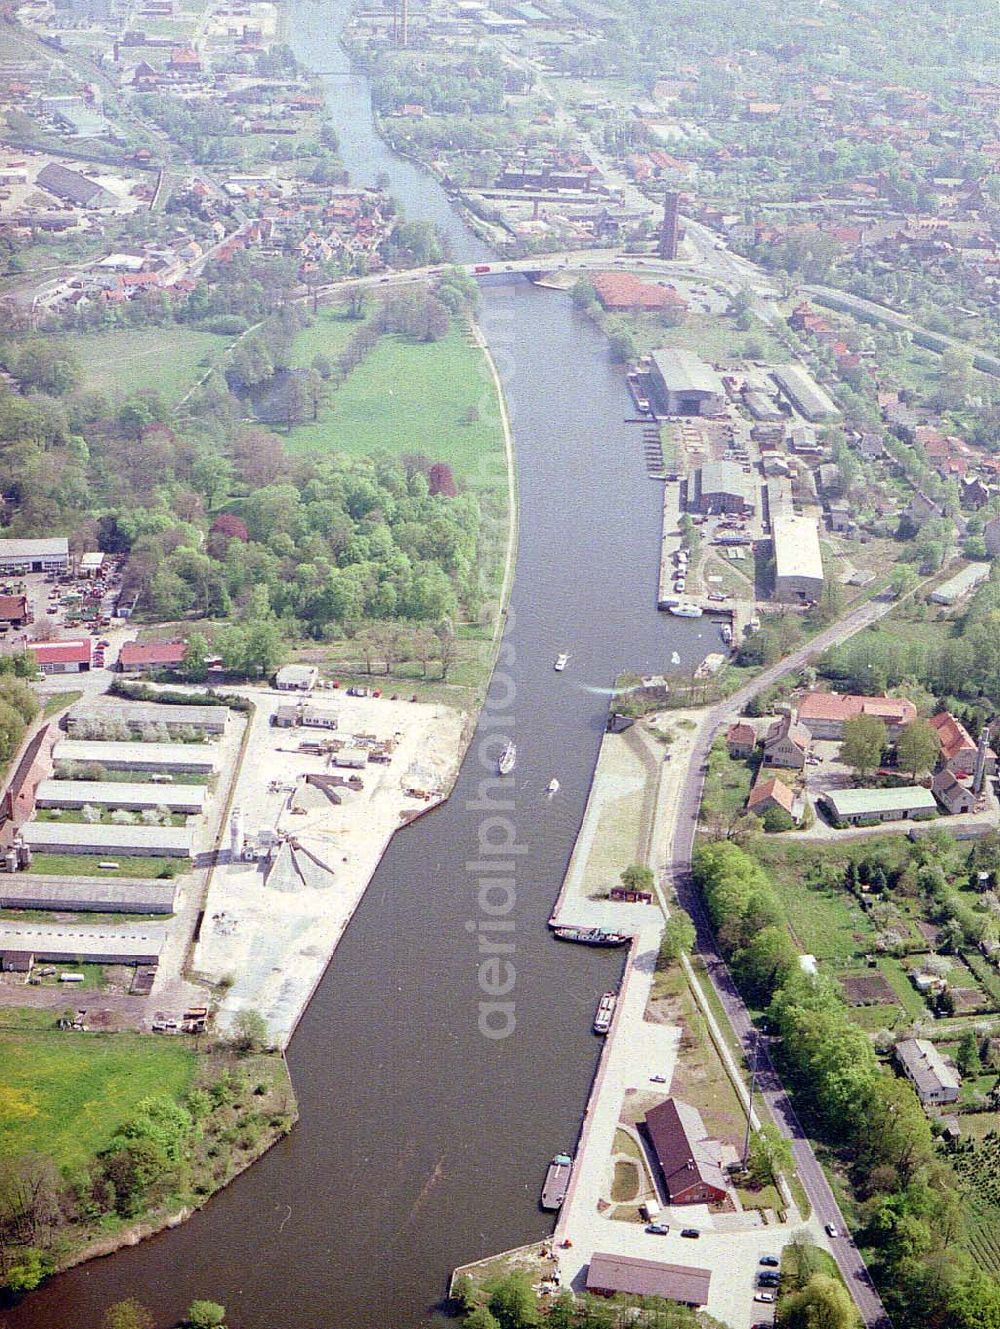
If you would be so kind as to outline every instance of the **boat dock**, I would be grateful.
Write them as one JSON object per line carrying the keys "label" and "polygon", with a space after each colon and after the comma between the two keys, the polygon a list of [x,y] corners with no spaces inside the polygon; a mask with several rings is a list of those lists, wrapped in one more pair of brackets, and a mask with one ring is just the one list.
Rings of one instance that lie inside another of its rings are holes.
{"label": "boat dock", "polygon": [[573,1167],[572,1159],[567,1155],[557,1155],[549,1165],[542,1190],[541,1205],[544,1210],[557,1211],[562,1205],[568,1189]]}
{"label": "boat dock", "polygon": [[679,598],[673,591],[674,571],[674,553],[682,547],[682,539],[678,531],[678,524],[681,514],[681,484],[667,480],[664,484],[663,496],[662,525],[659,580],[658,585],[657,607],[662,610],[668,608],[669,603]]}

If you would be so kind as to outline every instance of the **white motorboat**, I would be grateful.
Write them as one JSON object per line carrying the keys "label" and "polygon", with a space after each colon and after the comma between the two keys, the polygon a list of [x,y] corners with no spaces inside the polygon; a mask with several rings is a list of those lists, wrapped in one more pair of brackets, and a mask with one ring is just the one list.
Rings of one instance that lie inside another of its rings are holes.
{"label": "white motorboat", "polygon": [[554,777],[547,786],[546,793],[548,796],[552,796],[557,793],[560,787],[559,781]]}
{"label": "white motorboat", "polygon": [[554,665],[554,669],[559,672],[563,671],[568,663],[569,657],[568,653],[560,653],[556,658]]}

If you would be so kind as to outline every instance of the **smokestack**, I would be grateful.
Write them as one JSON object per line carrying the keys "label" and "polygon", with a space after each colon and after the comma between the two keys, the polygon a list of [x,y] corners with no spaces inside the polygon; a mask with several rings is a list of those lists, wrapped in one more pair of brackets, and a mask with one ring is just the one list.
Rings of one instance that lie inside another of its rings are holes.
{"label": "smokestack", "polygon": [[990,733],[988,725],[984,725],[979,736],[973,782],[973,791],[976,795],[981,794],[985,778],[989,747]]}

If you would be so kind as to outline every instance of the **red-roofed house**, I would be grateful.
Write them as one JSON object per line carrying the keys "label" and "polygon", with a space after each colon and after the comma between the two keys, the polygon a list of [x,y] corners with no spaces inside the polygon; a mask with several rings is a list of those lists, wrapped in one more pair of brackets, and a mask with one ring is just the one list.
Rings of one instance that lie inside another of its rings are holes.
{"label": "red-roofed house", "polygon": [[756,746],[756,732],[753,726],[745,722],[740,722],[729,726],[726,735],[726,744],[730,757],[737,759],[745,759],[752,755]]}
{"label": "red-roofed house", "polygon": [[975,772],[977,746],[961,722],[947,712],[942,712],[932,718],[929,722],[936,732],[941,744],[941,763],[944,768],[957,775],[971,775]]}
{"label": "red-roofed house", "polygon": [[118,664],[122,672],[142,672],[176,668],[183,662],[186,650],[186,642],[178,640],[163,642],[128,642],[123,645],[120,652]]}
{"label": "red-roofed house", "polygon": [[772,808],[780,808],[794,818],[795,799],[793,791],[777,777],[773,776],[763,779],[758,779],[749,794],[747,805],[749,811],[761,816]]}
{"label": "red-roofed house", "polygon": [[895,738],[903,727],[916,718],[916,707],[906,698],[872,697],[824,692],[812,692],[803,697],[798,706],[798,721],[808,729],[813,738],[838,740],[842,738],[844,722],[862,714],[875,716],[885,722],[890,737]]}
{"label": "red-roofed house", "polygon": [[85,672],[91,668],[91,643],[89,639],[75,639],[71,640],[29,644],[27,650],[33,657],[39,669],[46,674]]}
{"label": "red-roofed house", "polygon": [[648,1111],[645,1120],[646,1131],[662,1171],[670,1204],[720,1203],[727,1197],[726,1181],[721,1168],[719,1144],[710,1138],[697,1109],[671,1097]]}

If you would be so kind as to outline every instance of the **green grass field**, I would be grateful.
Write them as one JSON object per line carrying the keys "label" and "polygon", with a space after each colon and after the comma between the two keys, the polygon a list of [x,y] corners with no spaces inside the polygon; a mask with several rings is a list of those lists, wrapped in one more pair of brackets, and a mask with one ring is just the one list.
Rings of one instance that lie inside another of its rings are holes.
{"label": "green grass field", "polygon": [[[191,867],[187,860],[167,858],[117,855],[102,859],[95,855],[34,853],[28,872],[50,875],[150,878],[157,878],[169,868],[173,868],[173,875],[179,876]],[[111,870],[101,870],[97,868],[98,861],[115,861],[119,867]]]}
{"label": "green grass field", "polygon": [[192,1085],[197,1055],[181,1041],[150,1036],[59,1033],[4,1033],[0,1039],[0,1152],[10,1156],[35,1151],[51,1155],[60,1166],[80,1166],[105,1146],[142,1098],[148,1095],[180,1096]]}
{"label": "green grass field", "polygon": [[[387,336],[331,397],[331,404],[317,422],[295,426],[288,439],[293,451],[316,453],[331,450],[366,456],[386,452],[394,456],[417,453],[450,465],[457,477],[474,489],[500,489],[506,478],[503,439],[494,386],[483,356],[457,322],[446,337],[434,343],[414,342],[398,336]],[[342,331],[338,320],[319,323],[307,332],[308,361],[318,351],[328,353],[316,334],[323,326]]]}
{"label": "green grass field", "polygon": [[341,354],[355,332],[364,325],[365,319],[351,319],[344,316],[343,306],[320,307],[314,318],[312,325],[300,331],[295,337],[291,362],[294,367],[309,367],[317,353],[334,360]]}
{"label": "green grass field", "polygon": [[167,403],[174,404],[194,385],[211,363],[221,358],[221,353],[232,343],[233,338],[186,328],[165,326],[161,327],[79,335],[72,338],[72,348],[80,363],[82,390],[102,392],[115,399],[145,389],[160,391]]}

